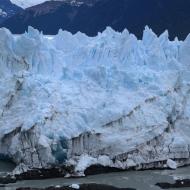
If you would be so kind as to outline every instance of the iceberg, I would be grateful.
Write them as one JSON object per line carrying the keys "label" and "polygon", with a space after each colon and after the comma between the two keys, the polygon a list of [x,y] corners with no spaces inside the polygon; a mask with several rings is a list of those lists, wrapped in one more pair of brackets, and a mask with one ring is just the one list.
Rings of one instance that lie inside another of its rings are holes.
{"label": "iceberg", "polygon": [[74,35],[66,31],[60,30],[56,36],[46,36],[29,26],[28,32],[21,35],[14,35],[4,28],[0,28],[0,154],[4,158],[10,158],[17,166],[15,172],[23,172],[33,168],[45,168],[64,165],[73,166],[73,173],[67,175],[84,175],[85,170],[92,165],[99,165],[118,168],[126,170],[130,168],[138,169],[159,168],[167,167],[168,160],[175,162],[177,167],[183,166],[190,163],[190,38],[190,34],[185,41],[180,41],[176,38],[173,42],[169,40],[167,31],[158,37],[150,28],[146,27],[142,40],[138,40],[134,35],[125,30],[121,33],[114,31],[109,27],[103,32],[94,37],[89,37],[79,32]]}

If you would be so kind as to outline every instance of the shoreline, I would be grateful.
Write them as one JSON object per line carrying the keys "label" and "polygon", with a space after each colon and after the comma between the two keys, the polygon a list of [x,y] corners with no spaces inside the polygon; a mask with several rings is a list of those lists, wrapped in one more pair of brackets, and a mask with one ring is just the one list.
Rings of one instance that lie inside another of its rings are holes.
{"label": "shoreline", "polygon": [[101,189],[108,190],[137,190],[133,188],[119,188],[112,186],[108,185],[98,184],[92,183],[94,184],[79,184],[81,185],[74,184],[70,186],[63,186],[61,187],[57,186],[45,188],[18,188],[15,190],[73,190],[77,189],[82,190],[103,190]]}
{"label": "shoreline", "polygon": [[[190,181],[190,176],[189,172],[190,166],[186,167],[180,168],[176,170],[155,170],[135,171],[117,172],[101,174],[97,175],[90,175],[85,177],[77,178],[60,178],[37,180],[24,180],[18,181],[15,183],[9,184],[5,184],[3,188],[1,190],[9,189],[10,190],[15,190],[22,187],[25,190],[26,188],[30,188],[30,190],[34,190],[33,189],[37,190],[46,189],[51,187],[51,190],[53,190],[62,187],[67,187],[71,185],[72,184],[93,184],[91,183],[100,184],[105,184],[111,186],[113,186],[119,188],[127,188],[125,187],[141,190],[156,190],[159,188],[154,184],[163,183],[175,184],[175,180],[182,179],[189,179]],[[179,190],[183,190],[183,188],[179,188]]]}
{"label": "shoreline", "polygon": [[[62,167],[46,168],[29,170],[29,171],[21,173],[21,174],[12,175],[11,173],[8,173],[8,175],[0,177],[0,186],[15,183],[22,181],[28,181],[37,180],[37,181],[49,179],[57,179],[61,178],[68,179],[78,179],[85,178],[89,176],[94,176],[102,174],[121,173],[128,172],[157,171],[165,171],[163,170],[170,171],[176,171],[168,167],[164,168],[154,168],[140,169],[132,168],[132,167],[128,169],[121,169],[112,167],[108,167],[100,165],[93,165],[89,167],[84,171],[85,176],[81,176],[73,175],[67,176],[68,168]],[[185,165],[178,168],[177,169],[181,168],[185,168],[190,166],[190,165]]]}

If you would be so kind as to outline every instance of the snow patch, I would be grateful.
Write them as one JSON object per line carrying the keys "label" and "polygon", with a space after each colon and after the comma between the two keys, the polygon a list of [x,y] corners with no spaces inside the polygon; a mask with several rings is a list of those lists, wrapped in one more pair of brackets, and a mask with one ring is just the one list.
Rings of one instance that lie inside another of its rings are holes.
{"label": "snow patch", "polygon": [[7,13],[1,9],[0,10],[0,16],[5,17],[7,17]]}
{"label": "snow patch", "polygon": [[44,2],[48,0],[10,0],[13,4],[17,4],[16,5],[25,9],[32,6],[43,3]]}

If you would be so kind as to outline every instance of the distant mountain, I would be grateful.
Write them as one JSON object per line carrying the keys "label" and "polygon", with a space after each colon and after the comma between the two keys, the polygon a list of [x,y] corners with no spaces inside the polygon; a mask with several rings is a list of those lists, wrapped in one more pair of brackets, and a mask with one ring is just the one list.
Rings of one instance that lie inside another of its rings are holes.
{"label": "distant mountain", "polygon": [[100,0],[96,2],[96,0],[82,0],[78,1],[64,0],[62,1],[51,1],[29,8],[4,22],[1,26],[4,26],[8,28],[14,33],[23,33],[28,27],[30,25],[42,31],[46,34],[56,34],[60,28],[67,30],[73,33],[80,31],[92,36],[93,36],[102,31],[108,26],[110,26],[116,30],[121,31],[126,28],[140,38],[144,29],[145,25],[149,25],[158,35],[168,28],[171,38],[177,36],[183,40],[190,31],[190,0]]}
{"label": "distant mountain", "polygon": [[4,21],[17,13],[23,9],[14,4],[12,4],[10,0],[1,0],[0,3],[0,23],[2,23]]}

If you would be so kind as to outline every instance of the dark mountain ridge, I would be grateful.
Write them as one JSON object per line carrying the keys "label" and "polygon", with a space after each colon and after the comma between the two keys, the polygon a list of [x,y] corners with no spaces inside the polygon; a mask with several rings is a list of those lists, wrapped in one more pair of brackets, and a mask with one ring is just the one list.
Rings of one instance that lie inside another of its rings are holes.
{"label": "dark mountain ridge", "polygon": [[41,31],[45,34],[56,34],[60,28],[67,30],[73,33],[80,31],[90,36],[94,36],[99,32],[103,31],[108,26],[109,26],[118,31],[122,31],[125,27],[132,33],[134,33],[137,37],[141,38],[145,26],[147,25],[153,29],[158,35],[167,29],[172,39],[177,35],[180,39],[184,39],[190,31],[190,0],[100,0],[91,4],[87,3],[84,3],[79,6],[67,2],[55,1],[48,2],[29,8],[4,22],[1,26],[7,27],[14,33],[22,33],[27,30],[28,26],[33,26]]}

